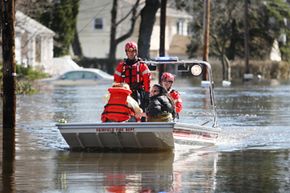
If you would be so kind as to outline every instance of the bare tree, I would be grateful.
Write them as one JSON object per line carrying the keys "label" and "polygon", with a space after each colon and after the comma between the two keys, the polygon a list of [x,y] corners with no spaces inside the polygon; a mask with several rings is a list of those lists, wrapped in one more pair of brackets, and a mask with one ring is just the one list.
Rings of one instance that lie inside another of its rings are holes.
{"label": "bare tree", "polygon": [[213,6],[213,12],[214,16],[211,21],[213,30],[211,30],[210,35],[212,39],[211,50],[212,54],[219,57],[222,65],[223,80],[231,80],[230,73],[230,61],[227,55],[227,48],[232,47],[231,52],[234,52],[236,42],[239,38],[239,34],[237,34],[236,29],[236,22],[235,18],[243,16],[237,11],[242,7],[242,2],[236,2],[234,3],[226,3],[228,4],[214,3]]}
{"label": "bare tree", "polygon": [[76,30],[74,35],[74,39],[72,43],[72,47],[74,54],[81,58],[82,56],[83,58],[83,54],[80,41],[79,38],[78,31]]}
{"label": "bare tree", "polygon": [[[108,72],[111,73],[113,72],[114,68],[113,69],[115,62],[116,64],[116,49],[118,44],[130,37],[133,33],[137,17],[139,16],[137,9],[139,5],[140,1],[141,0],[136,0],[136,1],[131,10],[122,18],[118,21],[117,22],[118,10],[118,0],[113,0],[113,4],[111,12],[111,25],[110,38],[110,42],[109,59],[110,63],[108,66]],[[125,20],[129,17],[130,15],[131,17],[131,25],[127,32],[120,36],[121,37],[116,37],[117,31],[117,27]]]}
{"label": "bare tree", "polygon": [[52,5],[52,1],[50,0],[16,0],[15,7],[16,5],[16,10],[18,10],[22,12],[32,18],[35,19],[39,16],[39,14],[46,11]]}

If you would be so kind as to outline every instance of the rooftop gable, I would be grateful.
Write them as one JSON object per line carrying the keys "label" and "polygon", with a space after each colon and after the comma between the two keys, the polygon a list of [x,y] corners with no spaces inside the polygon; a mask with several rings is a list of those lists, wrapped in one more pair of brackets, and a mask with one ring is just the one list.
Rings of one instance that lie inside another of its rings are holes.
{"label": "rooftop gable", "polygon": [[32,34],[38,35],[39,34],[43,35],[43,34],[52,36],[56,34],[51,30],[35,20],[29,17],[23,13],[19,11],[16,11],[16,28],[19,28],[24,30]]}

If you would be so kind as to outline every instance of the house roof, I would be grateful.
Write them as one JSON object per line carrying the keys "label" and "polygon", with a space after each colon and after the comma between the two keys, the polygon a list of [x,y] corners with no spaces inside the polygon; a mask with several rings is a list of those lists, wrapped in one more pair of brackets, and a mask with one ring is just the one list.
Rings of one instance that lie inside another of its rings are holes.
{"label": "house roof", "polygon": [[24,30],[32,34],[37,35],[48,35],[52,36],[56,34],[51,30],[35,20],[29,17],[23,13],[19,11],[16,11],[16,29]]}

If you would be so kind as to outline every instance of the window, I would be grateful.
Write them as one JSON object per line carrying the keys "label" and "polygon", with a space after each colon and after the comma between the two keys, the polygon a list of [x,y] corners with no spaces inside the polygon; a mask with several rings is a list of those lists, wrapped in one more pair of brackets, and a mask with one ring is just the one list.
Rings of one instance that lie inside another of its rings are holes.
{"label": "window", "polygon": [[183,28],[182,24],[183,26],[182,20],[178,20],[176,24],[177,30],[177,34],[180,35],[182,34],[182,26]]}
{"label": "window", "polygon": [[103,29],[103,19],[101,18],[95,18],[94,23],[94,29]]}
{"label": "window", "polygon": [[39,63],[41,63],[41,50],[42,52],[41,47],[41,37],[36,37],[35,42],[35,48],[36,46],[35,53],[35,61]]}
{"label": "window", "polygon": [[88,80],[94,80],[98,79],[97,75],[95,73],[89,72],[83,72],[83,77],[81,78]]}
{"label": "window", "polygon": [[82,72],[74,71],[76,72],[69,72],[63,75],[61,79],[66,80],[78,80],[82,79]]}
{"label": "window", "polygon": [[188,30],[189,30],[187,25],[188,25],[184,19],[181,19],[177,20],[176,24],[177,30],[177,34],[180,35],[188,35]]}

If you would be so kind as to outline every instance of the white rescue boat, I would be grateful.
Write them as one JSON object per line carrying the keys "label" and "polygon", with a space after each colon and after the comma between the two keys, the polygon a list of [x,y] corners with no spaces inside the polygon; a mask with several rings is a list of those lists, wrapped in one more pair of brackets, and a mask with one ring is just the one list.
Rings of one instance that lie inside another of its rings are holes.
{"label": "white rescue boat", "polygon": [[215,145],[221,129],[217,126],[217,118],[215,106],[211,68],[210,64],[204,61],[167,61],[159,61],[146,61],[147,64],[153,66],[161,64],[170,64],[181,65],[185,69],[189,69],[191,66],[191,72],[194,76],[198,76],[206,71],[208,74],[208,88],[209,90],[213,113],[212,125],[210,126],[192,124],[176,122],[146,122],[96,123],[59,123],[56,125],[67,143],[72,150],[98,150],[102,151],[107,150],[117,150],[121,151],[126,150],[153,150],[160,151],[173,150],[176,144],[188,146],[193,149],[207,147]]}

